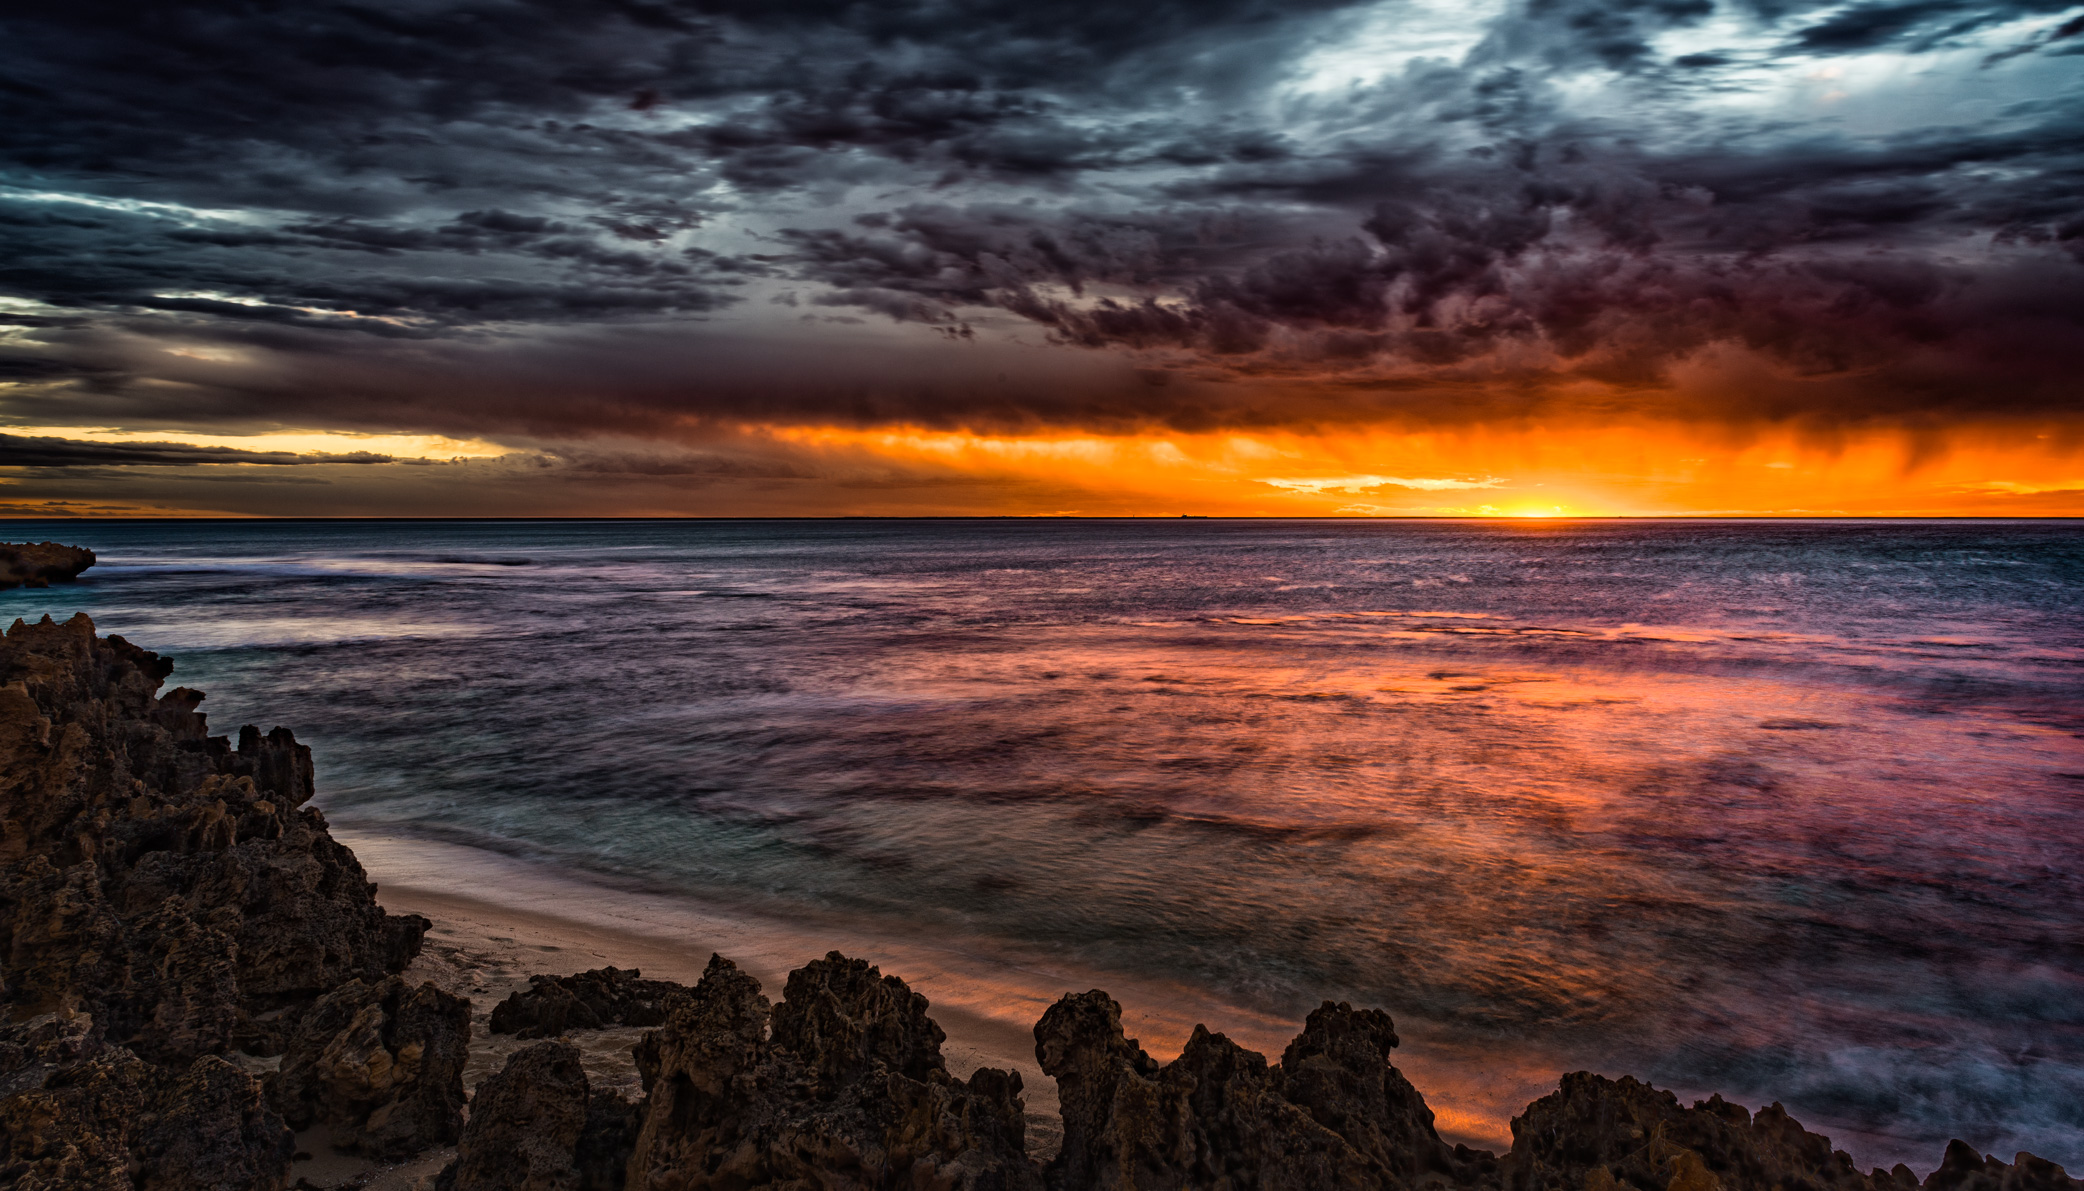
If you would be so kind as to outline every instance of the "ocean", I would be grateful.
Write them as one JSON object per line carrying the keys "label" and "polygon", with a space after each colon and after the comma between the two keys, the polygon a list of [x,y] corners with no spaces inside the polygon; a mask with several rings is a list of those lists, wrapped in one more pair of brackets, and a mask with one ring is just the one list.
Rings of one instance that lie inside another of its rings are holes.
{"label": "ocean", "polygon": [[101,559],[76,587],[0,593],[6,617],[73,614],[171,657],[219,732],[287,724],[315,751],[321,808],[342,832],[425,844],[424,856],[466,858],[484,896],[554,878],[564,899],[677,901],[799,933],[881,940],[932,972],[885,966],[1024,1024],[1063,991],[1110,988],[1161,1055],[1197,1020],[1271,1052],[1325,998],[1387,1008],[1405,1040],[1396,1056],[1457,1138],[1506,1145],[1505,1118],[1569,1069],[1634,1074],[1681,1094],[1784,1105],[1864,1163],[1934,1167],[1947,1138],[2084,1165],[2084,523],[1783,521],[1182,521],[18,522],[10,535],[89,545]]}

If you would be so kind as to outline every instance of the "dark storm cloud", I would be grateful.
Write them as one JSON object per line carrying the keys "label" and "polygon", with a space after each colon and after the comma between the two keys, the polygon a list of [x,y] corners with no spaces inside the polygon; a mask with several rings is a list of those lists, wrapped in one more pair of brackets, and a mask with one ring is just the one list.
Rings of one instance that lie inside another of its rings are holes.
{"label": "dark storm cloud", "polygon": [[1614,70],[1636,70],[1652,61],[1650,37],[1669,28],[1696,25],[1715,12],[1714,0],[1530,0],[1499,25],[1477,56],[1479,61],[1517,62],[1532,56],[1556,66],[1588,60]]}
{"label": "dark storm cloud", "polygon": [[180,467],[216,464],[253,464],[274,466],[391,463],[393,456],[366,452],[301,454],[281,451],[256,451],[165,442],[136,442],[110,443],[41,436],[0,435],[0,468],[73,468],[82,467],[173,466]]}
{"label": "dark storm cloud", "polygon": [[[2049,175],[2076,176],[2077,134],[2047,128],[2009,145],[1983,140],[1904,141],[1866,154],[1827,154],[1821,146],[1792,146],[1768,163],[1737,159],[1595,161],[1570,151],[1376,205],[1353,234],[1265,252],[1246,264],[1211,269],[1240,251],[1212,229],[1241,225],[1189,211],[1131,226],[1071,216],[1023,221],[1005,208],[904,210],[863,230],[794,233],[799,263],[835,288],[823,301],[856,303],[899,318],[950,321],[968,306],[995,306],[1043,325],[1059,342],[1092,348],[1179,349],[1244,374],[1308,377],[1339,371],[1356,383],[1422,374],[1470,383],[1510,355],[1523,383],[1548,375],[1648,386],[1711,344],[1739,346],[1804,377],[1840,376],[1840,385],[1802,387],[1820,415],[2027,413],[2074,408],[2073,376],[2084,363],[2084,223],[2075,194],[2043,190]],[[1999,242],[2036,247],[1975,268],[1922,250],[1914,237],[1996,228]],[[2035,185],[2001,186],[1952,174],[1994,160],[2046,163]],[[1765,396],[1731,414],[1795,416],[1802,405]],[[1085,297],[1096,280],[1146,292]]]}
{"label": "dark storm cloud", "polygon": [[[1183,0],[1129,7],[997,2],[602,4],[460,1],[387,6],[194,4],[146,9],[88,2],[11,20],[9,112],[38,116],[6,131],[9,157],[34,170],[112,177],[141,187],[262,203],[299,199],[346,213],[376,211],[399,201],[389,182],[420,190],[492,189],[511,183],[587,197],[652,170],[683,171],[694,148],[758,174],[784,148],[870,147],[896,156],[1030,172],[1115,138],[1072,132],[1063,97],[1096,90],[1139,100],[1153,89],[1240,82],[1269,63],[1254,42],[1339,1]],[[645,112],[724,102],[733,106],[697,130],[609,127],[590,121],[603,101]],[[592,179],[561,177],[581,162],[593,167]]]}
{"label": "dark storm cloud", "polygon": [[[2020,86],[2008,110],[1865,129],[1787,109],[1700,106],[1768,89],[1758,72],[1888,52],[1932,71],[2028,71],[2084,42],[2065,0],[1518,0],[1463,16],[1329,0],[1178,0],[1134,6],[988,0],[729,2],[418,0],[383,4],[67,4],[9,17],[0,52],[0,291],[24,305],[0,326],[0,380],[15,418],[412,428],[454,434],[671,436],[733,418],[990,426],[1206,427],[1522,415],[1586,381],[1620,392],[1610,412],[1655,408],[1702,418],[2069,415],[2084,342],[2084,95],[2073,85]],[[1296,90],[1300,65],[1373,38],[1430,37],[1457,18],[1466,37],[1361,80]],[[1734,352],[1744,385],[1682,380]],[[908,344],[860,337],[895,322],[939,329]],[[1587,109],[1563,83],[1614,89],[1608,109]],[[712,466],[672,455],[595,469]]]}
{"label": "dark storm cloud", "polygon": [[1902,0],[1894,3],[1866,3],[1853,5],[1797,32],[1792,46],[1813,53],[1838,54],[1869,50],[1905,41],[1922,48],[2023,16],[2060,14],[2076,7],[2065,0],[2010,0],[2004,3],[1980,3],[1973,0]]}
{"label": "dark storm cloud", "polygon": [[743,269],[734,262],[614,248],[556,221],[495,211],[471,211],[429,228],[340,217],[259,228],[185,225],[146,210],[52,210],[0,190],[0,287],[61,307],[156,309],[317,326],[353,318],[356,331],[391,336],[427,333],[431,328],[496,320],[595,318],[625,313],[703,312],[723,306]]}

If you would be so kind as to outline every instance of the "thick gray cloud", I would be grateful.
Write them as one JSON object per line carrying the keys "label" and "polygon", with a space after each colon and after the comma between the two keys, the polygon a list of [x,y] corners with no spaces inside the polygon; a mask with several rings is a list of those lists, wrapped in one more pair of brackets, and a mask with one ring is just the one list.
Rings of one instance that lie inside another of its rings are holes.
{"label": "thick gray cloud", "polygon": [[[9,16],[0,61],[0,415],[22,424],[325,426],[568,440],[598,434],[670,437],[731,419],[988,426],[1192,427],[1521,416],[1602,385],[1601,408],[1712,420],[2069,418],[2084,350],[2084,91],[2070,66],[2084,20],[2066,0],[1502,0],[1486,5],[1185,0],[1130,6],[972,0],[764,3],[413,0],[386,4],[67,4]],[[1677,374],[1736,352],[1747,384],[1680,384]]]}
{"label": "thick gray cloud", "polygon": [[128,466],[192,466],[218,464],[253,464],[275,466],[326,464],[369,464],[394,462],[391,455],[368,452],[334,453],[300,453],[200,446],[168,442],[100,442],[45,436],[0,435],[0,468],[52,468]]}

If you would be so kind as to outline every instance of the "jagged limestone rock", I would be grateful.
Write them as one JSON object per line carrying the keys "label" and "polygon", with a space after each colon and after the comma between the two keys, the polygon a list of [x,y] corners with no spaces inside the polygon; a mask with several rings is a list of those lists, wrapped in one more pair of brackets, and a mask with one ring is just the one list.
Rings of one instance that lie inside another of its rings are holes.
{"label": "jagged limestone rock", "polygon": [[[2060,1165],[2023,1152],[2016,1154],[2014,1163],[2006,1164],[1991,1156],[1983,1155],[1957,1138],[1949,1143],[1940,1166],[1923,1183],[1923,1191],[2078,1191],[2084,1184],[2069,1177]],[[1908,1176],[1910,1171],[1899,1166],[1898,1170]]]}
{"label": "jagged limestone rock", "polygon": [[281,1119],[266,1106],[261,1083],[220,1057],[204,1056],[178,1067],[148,1063],[125,1048],[106,1044],[91,1017],[63,1011],[31,1019],[0,1030],[0,1184],[26,1191],[276,1191],[287,1179],[294,1140]]}
{"label": "jagged limestone rock", "polygon": [[501,1071],[478,1085],[455,1160],[442,1170],[435,1184],[436,1191],[621,1191],[640,1120],[640,1108],[613,1091],[590,1089],[578,1048],[561,1041],[540,1043],[512,1054]]}
{"label": "jagged limestone rock", "polygon": [[589,1088],[578,1049],[564,1042],[543,1042],[512,1054],[501,1071],[479,1083],[472,1102],[470,1118],[461,1136],[456,1160],[444,1169],[436,1186],[442,1191],[580,1191],[577,1151],[587,1124]]}
{"label": "jagged limestone rock", "polygon": [[965,1083],[948,1074],[939,1049],[945,1035],[926,1014],[927,1002],[897,979],[835,952],[789,975],[782,1004],[770,1007],[756,982],[723,958],[713,956],[702,980],[637,1051],[649,1099],[628,1169],[629,1186],[647,1191],[820,1187],[941,1188],[950,1191],[1029,1191],[1040,1179],[1023,1151],[1024,1119],[1018,1074],[982,1068]]}
{"label": "jagged limestone rock", "polygon": [[1434,1115],[1416,1088],[1389,1060],[1390,1052],[1401,1043],[1389,1014],[1377,1009],[1354,1010],[1347,1004],[1326,1002],[1308,1016],[1304,1029],[1286,1048],[1279,1067],[1283,1097],[1395,1175],[1413,1184],[1438,1174],[1463,1182],[1482,1178],[1486,1156],[1446,1146],[1435,1130]]}
{"label": "jagged limestone rock", "polygon": [[1402,1188],[1437,1181],[1480,1186],[1493,1168],[1488,1155],[1451,1148],[1437,1138],[1430,1109],[1387,1058],[1398,1040],[1387,1014],[1327,1002],[1310,1016],[1304,1032],[1288,1047],[1281,1066],[1269,1066],[1264,1057],[1198,1025],[1178,1059],[1161,1067],[1122,1031],[1119,1004],[1098,990],[1064,996],[1035,1027],[1038,1061],[1059,1082],[1065,1144],[1047,1171],[1050,1187],[1066,1190],[1252,1187],[1268,1190],[1320,1188]]}
{"label": "jagged limestone rock", "polygon": [[489,1025],[493,1034],[515,1034],[524,1039],[552,1038],[572,1030],[605,1028],[614,1026],[649,1027],[664,1024],[673,998],[687,993],[685,987],[670,981],[642,979],[640,970],[608,967],[566,976],[533,975],[528,989],[515,992],[493,1009]]}
{"label": "jagged limestone rock", "polygon": [[240,1044],[259,1051],[279,1050],[285,1030],[265,1023],[348,980],[394,972],[417,953],[427,920],[385,915],[352,853],[331,839],[318,811],[304,806],[313,791],[309,752],[286,730],[242,729],[236,749],[226,738],[209,736],[198,693],[183,688],[156,695],[172,664],[117,637],[102,640],[84,614],[64,623],[15,624],[0,643],[0,957],[0,1000],[18,1018],[69,1007],[95,1016],[109,1038],[154,1061],[178,1062]]}
{"label": "jagged limestone rock", "polygon": [[209,735],[199,693],[182,688],[158,694],[172,664],[117,637],[101,639],[84,614],[65,622],[15,623],[0,642],[0,1010],[12,1023],[88,1022],[92,1026],[70,1042],[54,1037],[0,1044],[0,1110],[9,1169],[20,1186],[93,1186],[112,1178],[129,1188],[278,1187],[286,1175],[290,1136],[252,1077],[220,1057],[234,1048],[279,1053],[304,1009],[344,981],[375,980],[405,965],[418,950],[427,920],[386,915],[353,855],[333,840],[313,808],[311,755],[287,730],[242,729],[237,743]]}
{"label": "jagged limestone rock", "polygon": [[294,1129],[322,1122],[330,1127],[336,1145],[375,1157],[394,1159],[457,1141],[461,1131],[464,1096],[462,1077],[470,1040],[469,1001],[444,992],[431,982],[414,987],[393,975],[378,981],[352,981],[320,999],[301,1017],[271,1090],[276,1108]]}
{"label": "jagged limestone rock", "polygon": [[1882,1172],[1861,1173],[1846,1153],[1832,1150],[1828,1138],[1807,1132],[1776,1103],[1754,1114],[1717,1096],[1684,1109],[1673,1094],[1628,1077],[1613,1081],[1584,1071],[1563,1076],[1558,1091],[1531,1104],[1512,1124],[1514,1146],[1501,1165],[1508,1191],[1611,1191],[1616,1188],[1667,1191],[1898,1191],[1894,1179]]}
{"label": "jagged limestone rock", "polygon": [[38,543],[0,544],[0,590],[18,587],[44,588],[55,582],[71,582],[95,563],[96,557],[91,550],[48,541]]}
{"label": "jagged limestone rock", "polygon": [[138,1191],[221,1191],[279,1187],[286,1179],[294,1142],[280,1117],[266,1105],[261,1083],[223,1058],[205,1055],[193,1061],[179,1079],[163,1089],[137,1125],[139,1163],[143,1176],[137,1184]]}

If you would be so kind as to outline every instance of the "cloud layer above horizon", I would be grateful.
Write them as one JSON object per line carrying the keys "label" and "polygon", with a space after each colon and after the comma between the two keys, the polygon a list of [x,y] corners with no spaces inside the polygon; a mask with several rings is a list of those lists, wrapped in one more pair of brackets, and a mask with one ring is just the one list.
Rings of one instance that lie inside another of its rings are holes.
{"label": "cloud layer above horizon", "polygon": [[[209,468],[217,489],[407,482],[357,434],[438,436],[507,454],[428,494],[424,511],[482,511],[458,492],[563,479],[571,511],[702,511],[670,495],[736,485],[731,511],[788,511],[856,511],[833,484],[919,488],[922,509],[1035,510],[1094,492],[1036,467],[981,496],[1006,462],[954,464],[920,435],[1031,441],[1352,438],[1378,453],[1289,451],[1248,482],[1266,495],[1351,502],[1354,479],[1379,479],[1430,502],[1512,481],[1480,442],[1654,427],[1707,457],[1784,437],[1825,453],[1893,435],[1905,475],[1963,442],[2035,452],[2043,477],[1995,473],[1959,483],[2066,492],[2084,408],[2084,5],[2065,0],[1474,0],[1204,0],[1115,5],[937,1],[713,3],[418,0],[383,4],[71,4],[8,17],[0,49],[0,415],[0,470],[51,500],[151,490],[162,507],[233,508],[164,487]],[[336,435],[302,466],[240,455],[230,437],[289,432]],[[1395,456],[1396,435],[1457,437],[1426,475]]]}

